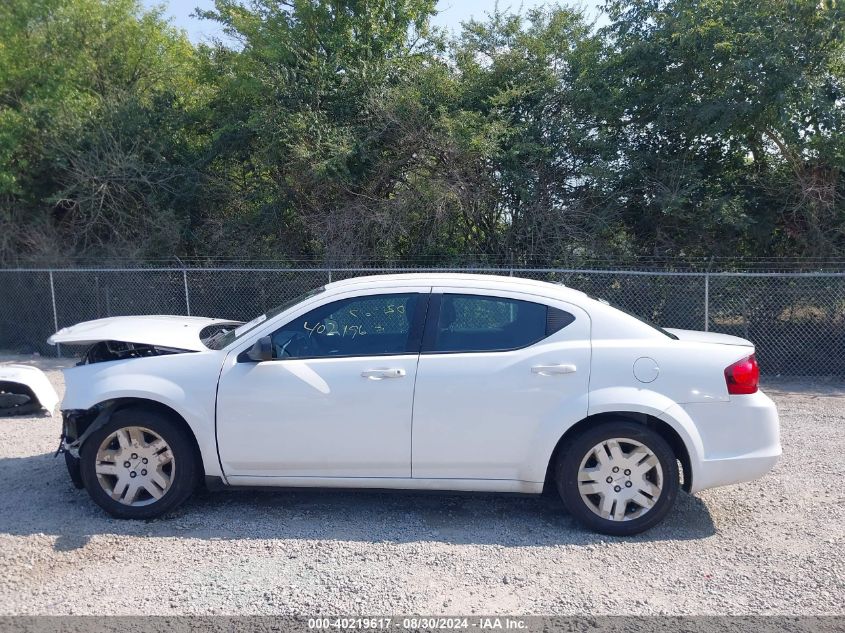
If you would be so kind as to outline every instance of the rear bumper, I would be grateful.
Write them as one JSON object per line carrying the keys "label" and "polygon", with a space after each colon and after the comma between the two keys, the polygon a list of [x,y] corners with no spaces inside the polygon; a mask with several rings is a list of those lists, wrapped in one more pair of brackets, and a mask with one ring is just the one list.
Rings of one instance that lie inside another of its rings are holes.
{"label": "rear bumper", "polygon": [[750,481],[761,477],[772,469],[782,453],[780,441],[779,419],[775,403],[763,393],[759,391],[754,394],[734,396],[727,402],[686,404],[681,406],[693,421],[701,439],[703,452],[702,458],[693,467],[692,492],[720,486]]}
{"label": "rear bumper", "polygon": [[779,459],[781,453],[779,449],[775,454],[767,455],[746,455],[727,459],[705,460],[702,464],[697,475],[693,480],[691,491],[693,493],[705,489],[755,480],[763,476],[771,470]]}

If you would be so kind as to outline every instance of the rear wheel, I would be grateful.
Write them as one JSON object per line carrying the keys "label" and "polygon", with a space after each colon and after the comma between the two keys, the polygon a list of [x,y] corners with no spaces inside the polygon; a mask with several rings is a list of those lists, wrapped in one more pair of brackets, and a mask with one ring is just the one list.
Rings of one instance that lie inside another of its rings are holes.
{"label": "rear wheel", "polygon": [[132,408],[117,411],[108,423],[92,433],[80,450],[80,468],[83,483],[93,500],[111,515],[118,518],[141,519],[155,518],[173,509],[186,500],[194,490],[198,465],[193,446],[183,430],[169,418],[155,411]]}
{"label": "rear wheel", "polygon": [[559,455],[556,470],[556,482],[563,501],[570,513],[580,522],[593,530],[610,535],[632,535],[647,530],[661,521],[671,509],[679,490],[679,474],[676,458],[670,446],[659,434],[644,426],[626,421],[602,423],[576,437]]}

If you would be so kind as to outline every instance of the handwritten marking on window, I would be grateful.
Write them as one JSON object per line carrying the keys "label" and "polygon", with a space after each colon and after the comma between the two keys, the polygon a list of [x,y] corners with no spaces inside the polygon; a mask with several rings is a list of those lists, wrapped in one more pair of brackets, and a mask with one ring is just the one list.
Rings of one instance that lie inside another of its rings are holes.
{"label": "handwritten marking on window", "polygon": [[352,325],[350,326],[344,326],[343,331],[343,336],[351,335],[353,339],[360,334],[362,336],[368,334],[364,330],[363,326],[357,325]]}
{"label": "handwritten marking on window", "polygon": [[[397,313],[398,314],[405,314],[406,309],[404,304],[389,304],[384,307],[382,311],[385,315]],[[347,311],[349,315],[355,318],[361,318],[360,314],[361,308],[352,308]],[[376,311],[371,310],[364,312],[364,317],[373,317]]]}
{"label": "handwritten marking on window", "polygon": [[315,333],[320,334],[324,333],[327,329],[325,325],[321,323],[317,323],[310,327],[307,321],[305,321],[303,326],[305,330],[309,332],[309,339]]}
{"label": "handwritten marking on window", "polygon": [[[343,337],[355,338],[359,336],[364,336],[369,334],[368,330],[361,324],[339,326],[334,320],[328,320],[312,324],[305,320],[303,327],[308,333],[309,338],[315,334],[322,335],[334,335],[339,334]],[[356,319],[364,318],[378,316],[379,310],[362,311],[361,307],[347,309],[347,314]],[[403,315],[407,312],[404,304],[387,304],[381,311],[384,315],[399,314]],[[372,332],[381,333],[387,332],[383,324],[377,324],[372,327]]]}

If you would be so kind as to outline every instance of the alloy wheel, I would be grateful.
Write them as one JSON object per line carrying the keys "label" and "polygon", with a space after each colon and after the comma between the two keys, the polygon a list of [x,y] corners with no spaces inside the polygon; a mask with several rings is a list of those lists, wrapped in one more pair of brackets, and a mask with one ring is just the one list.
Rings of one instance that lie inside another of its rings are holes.
{"label": "alloy wheel", "polygon": [[598,443],[589,450],[581,461],[578,473],[578,489],[582,500],[593,513],[604,519],[615,521],[628,521],[641,517],[652,509],[660,497],[663,486],[663,469],[656,455],[643,443],[627,438],[613,438]]}
{"label": "alloy wheel", "polygon": [[100,486],[112,499],[122,504],[135,507],[149,505],[161,499],[169,490],[174,480],[176,464],[171,448],[161,436],[147,428],[136,426],[129,426],[117,430],[106,437],[99,447],[96,457],[95,472]]}

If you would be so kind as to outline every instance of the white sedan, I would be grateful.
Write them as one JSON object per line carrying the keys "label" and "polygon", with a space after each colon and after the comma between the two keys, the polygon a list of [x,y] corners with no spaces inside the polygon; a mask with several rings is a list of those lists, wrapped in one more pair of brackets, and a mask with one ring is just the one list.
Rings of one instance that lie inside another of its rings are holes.
{"label": "white sedan", "polygon": [[99,505],[115,517],[145,519],[162,515],[185,501],[203,480],[207,486],[338,487],[534,493],[557,489],[571,515],[591,529],[614,535],[634,534],[654,526],[668,514],[681,487],[689,492],[756,479],[771,469],[781,453],[778,417],[774,403],[758,389],[759,372],[750,341],[722,334],[660,328],[565,286],[520,278],[461,274],[405,274],[356,278],[327,284],[244,324],[224,320],[173,316],[117,317],[83,323],[58,331],[49,342],[89,346],[80,364],[65,371],[62,445],[71,476]]}

